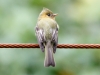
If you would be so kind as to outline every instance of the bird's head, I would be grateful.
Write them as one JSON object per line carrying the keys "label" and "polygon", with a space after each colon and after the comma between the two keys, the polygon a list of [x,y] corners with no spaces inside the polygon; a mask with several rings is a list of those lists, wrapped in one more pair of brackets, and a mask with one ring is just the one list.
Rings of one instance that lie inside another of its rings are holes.
{"label": "bird's head", "polygon": [[55,14],[50,10],[49,9],[44,7],[39,16],[39,19],[44,18],[50,18],[55,20],[55,16],[58,14]]}

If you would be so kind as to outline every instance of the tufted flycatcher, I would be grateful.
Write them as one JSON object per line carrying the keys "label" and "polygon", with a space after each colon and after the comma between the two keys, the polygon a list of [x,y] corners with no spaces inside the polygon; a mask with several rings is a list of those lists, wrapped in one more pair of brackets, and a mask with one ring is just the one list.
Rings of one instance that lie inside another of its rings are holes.
{"label": "tufted flycatcher", "polygon": [[43,8],[43,9],[39,15],[37,23],[36,28],[35,27],[36,34],[40,48],[42,51],[43,52],[45,52],[45,56],[44,65],[45,67],[49,67],[50,66],[55,67],[55,63],[53,55],[54,52],[55,54],[58,42],[58,31],[59,27],[56,21],[55,20],[55,16],[58,14],[52,14],[54,13],[50,10],[46,8]]}

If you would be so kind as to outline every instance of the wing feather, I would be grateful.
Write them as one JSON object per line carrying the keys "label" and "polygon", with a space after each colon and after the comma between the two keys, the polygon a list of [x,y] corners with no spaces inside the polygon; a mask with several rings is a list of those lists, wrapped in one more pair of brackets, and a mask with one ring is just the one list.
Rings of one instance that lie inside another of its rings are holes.
{"label": "wing feather", "polygon": [[58,28],[55,28],[57,29],[53,31],[52,39],[53,45],[53,51],[55,54],[57,46],[58,42]]}
{"label": "wing feather", "polygon": [[38,28],[38,27],[37,25],[35,29],[37,38],[41,51],[42,50],[43,53],[44,51],[44,47],[45,49],[44,45],[44,41],[43,34],[43,30]]}

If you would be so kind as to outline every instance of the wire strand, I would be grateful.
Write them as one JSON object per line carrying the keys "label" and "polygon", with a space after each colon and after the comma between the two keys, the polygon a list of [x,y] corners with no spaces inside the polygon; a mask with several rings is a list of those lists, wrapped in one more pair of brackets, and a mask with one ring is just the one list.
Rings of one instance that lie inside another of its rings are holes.
{"label": "wire strand", "polygon": [[[58,43],[57,48],[70,48],[83,49],[100,49],[100,44],[59,44]],[[21,44],[15,43],[16,44],[11,44],[7,43],[9,44],[5,43],[1,43],[0,46],[0,48],[39,48],[39,45],[38,44],[28,43],[24,44],[20,43]]]}

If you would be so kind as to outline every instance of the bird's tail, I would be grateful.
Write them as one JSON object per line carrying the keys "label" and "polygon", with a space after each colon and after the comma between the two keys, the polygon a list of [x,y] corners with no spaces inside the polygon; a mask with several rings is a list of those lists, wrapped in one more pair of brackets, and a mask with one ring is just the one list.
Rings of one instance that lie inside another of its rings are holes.
{"label": "bird's tail", "polygon": [[45,55],[44,66],[47,67],[51,66],[54,67],[55,65],[55,63],[53,55],[53,49],[52,45],[50,41],[48,41],[45,47]]}

